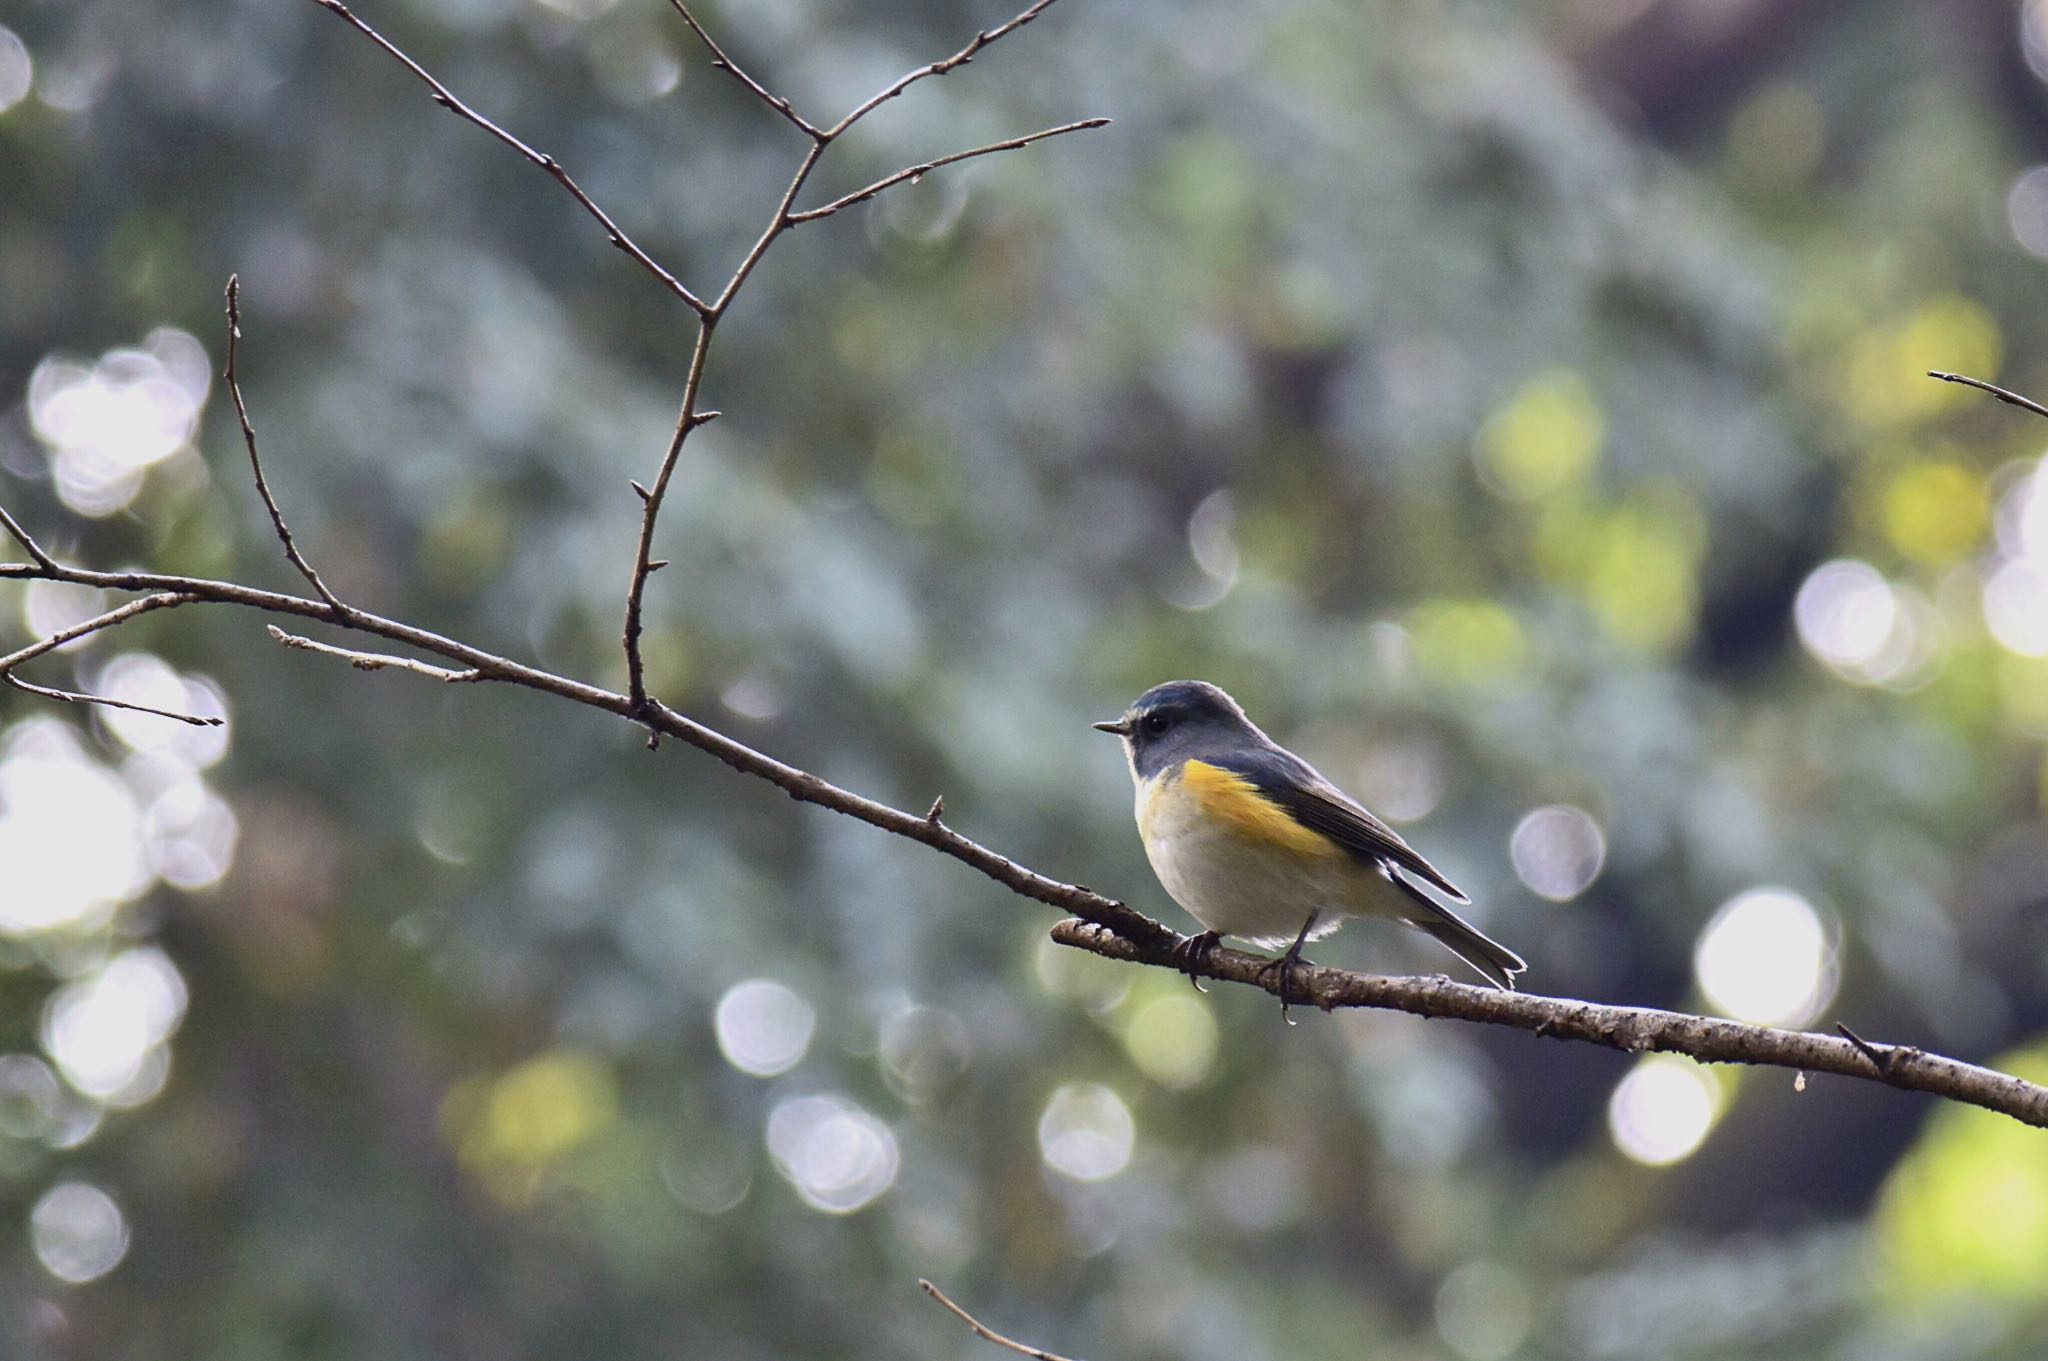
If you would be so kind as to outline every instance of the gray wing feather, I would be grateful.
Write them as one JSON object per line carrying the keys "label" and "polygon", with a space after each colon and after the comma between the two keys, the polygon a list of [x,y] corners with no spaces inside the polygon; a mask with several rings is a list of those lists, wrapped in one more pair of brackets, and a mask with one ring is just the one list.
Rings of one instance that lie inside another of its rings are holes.
{"label": "gray wing feather", "polygon": [[1361,859],[1400,867],[1461,903],[1471,900],[1379,818],[1340,791],[1311,766],[1279,747],[1200,758],[1247,778],[1261,794],[1290,813],[1298,822],[1335,840]]}

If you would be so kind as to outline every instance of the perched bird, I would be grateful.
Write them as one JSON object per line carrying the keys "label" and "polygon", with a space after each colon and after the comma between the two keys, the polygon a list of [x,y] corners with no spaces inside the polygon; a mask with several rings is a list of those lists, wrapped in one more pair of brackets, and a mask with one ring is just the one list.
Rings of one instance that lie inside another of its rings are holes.
{"label": "perched bird", "polygon": [[1166,892],[1207,930],[1183,946],[1183,961],[1191,970],[1227,934],[1269,949],[1292,943],[1279,961],[1283,1007],[1303,942],[1330,934],[1348,917],[1374,916],[1398,920],[1432,935],[1495,986],[1510,990],[1526,963],[1423,890],[1425,885],[1461,903],[1470,900],[1380,819],[1343,793],[1306,762],[1270,740],[1224,690],[1205,682],[1181,679],[1148,689],[1119,719],[1092,725],[1122,738],[1136,789],[1136,820],[1148,859]]}

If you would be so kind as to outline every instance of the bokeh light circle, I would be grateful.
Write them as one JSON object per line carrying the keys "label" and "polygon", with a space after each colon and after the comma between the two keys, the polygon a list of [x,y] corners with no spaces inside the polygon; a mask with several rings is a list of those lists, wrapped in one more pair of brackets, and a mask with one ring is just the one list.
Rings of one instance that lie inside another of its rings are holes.
{"label": "bokeh light circle", "polygon": [[1111,1089],[1096,1083],[1079,1083],[1063,1085],[1051,1095],[1040,1118],[1038,1133],[1041,1154],[1048,1167],[1078,1181],[1099,1181],[1115,1176],[1127,1167],[1134,1151],[1135,1127],[1128,1107]]}
{"label": "bokeh light circle", "polygon": [[1719,908],[1702,931],[1695,950],[1695,971],[1702,991],[1716,1010],[1735,1019],[1766,1025],[1802,1025],[1814,1019],[1832,997],[1835,981],[1824,928],[1818,913],[1803,897],[1785,888],[1767,887],[1742,893]]}
{"label": "bokeh light circle", "polygon": [[1516,826],[1510,838],[1510,858],[1519,880],[1534,893],[1559,903],[1576,897],[1594,882],[1603,868],[1607,849],[1603,832],[1590,815],[1575,806],[1558,804],[1539,808],[1526,815]]}
{"label": "bokeh light circle", "polygon": [[1609,1102],[1608,1120],[1611,1137],[1623,1155],[1648,1166],[1668,1166],[1690,1156],[1704,1141],[1718,1115],[1722,1099],[1720,1084],[1713,1074],[1687,1058],[1674,1055],[1653,1055],[1643,1058],[1618,1085]]}
{"label": "bokeh light circle", "polygon": [[731,987],[715,1006],[714,1021],[718,1045],[728,1062],[741,1071],[757,1077],[772,1077],[791,1070],[805,1056],[815,1029],[816,1014],[808,1002],[783,984],[767,979],[751,979]]}
{"label": "bokeh light circle", "polygon": [[79,1285],[96,1279],[113,1270],[127,1254],[130,1237],[128,1224],[118,1205],[106,1192],[86,1182],[64,1182],[50,1188],[35,1204],[30,1217],[31,1237],[36,1256],[46,1270],[63,1281]]}
{"label": "bokeh light circle", "polygon": [[769,1115],[766,1140],[774,1165],[808,1206],[832,1214],[852,1213],[873,1201],[893,1184],[901,1161],[895,1136],[881,1121],[851,1101],[834,1095],[811,1095],[782,1100]]}

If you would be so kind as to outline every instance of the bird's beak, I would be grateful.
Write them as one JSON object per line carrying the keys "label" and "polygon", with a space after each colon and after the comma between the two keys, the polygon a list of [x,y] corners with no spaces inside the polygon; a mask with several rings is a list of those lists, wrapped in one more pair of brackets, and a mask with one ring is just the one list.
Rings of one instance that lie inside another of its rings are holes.
{"label": "bird's beak", "polygon": [[1126,738],[1131,733],[1131,725],[1128,719],[1120,719],[1113,721],[1097,722],[1091,725],[1096,730]]}

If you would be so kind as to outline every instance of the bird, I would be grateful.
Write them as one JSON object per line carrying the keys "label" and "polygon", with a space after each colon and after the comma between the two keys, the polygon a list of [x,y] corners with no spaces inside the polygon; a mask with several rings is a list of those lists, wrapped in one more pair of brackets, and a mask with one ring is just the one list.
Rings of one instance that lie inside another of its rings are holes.
{"label": "bird", "polygon": [[1193,979],[1202,962],[1226,934],[1267,949],[1289,948],[1272,966],[1279,970],[1283,1013],[1304,942],[1325,937],[1352,916],[1397,919],[1435,938],[1497,989],[1511,990],[1526,965],[1520,956],[1482,933],[1438,898],[1467,904],[1471,900],[1394,830],[1297,756],[1270,739],[1223,688],[1200,680],[1175,680],[1147,689],[1119,718],[1091,725],[1121,738],[1136,791],[1134,814],[1148,860],[1166,893],[1205,929],[1176,948],[1176,960]]}

